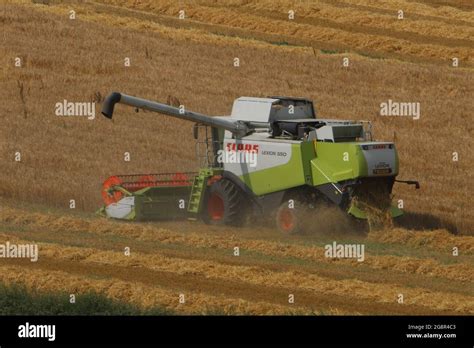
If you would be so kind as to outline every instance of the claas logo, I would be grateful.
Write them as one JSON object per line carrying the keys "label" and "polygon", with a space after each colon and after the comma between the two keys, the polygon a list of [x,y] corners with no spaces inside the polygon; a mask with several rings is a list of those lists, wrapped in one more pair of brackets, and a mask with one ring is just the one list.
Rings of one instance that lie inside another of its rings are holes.
{"label": "claas logo", "polygon": [[234,143],[227,143],[226,146],[226,151],[229,152],[237,151],[238,152],[247,152],[258,153],[259,151],[259,145],[257,144],[246,144],[240,143],[238,144]]}

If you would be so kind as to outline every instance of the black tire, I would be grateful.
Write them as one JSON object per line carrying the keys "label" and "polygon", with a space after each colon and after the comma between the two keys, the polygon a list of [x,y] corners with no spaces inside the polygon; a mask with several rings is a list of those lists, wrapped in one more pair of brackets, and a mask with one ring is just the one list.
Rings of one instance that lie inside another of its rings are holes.
{"label": "black tire", "polygon": [[243,196],[239,188],[230,181],[226,179],[221,179],[210,186],[207,190],[205,197],[201,215],[204,222],[213,225],[229,225],[238,226],[242,224],[244,215]]}

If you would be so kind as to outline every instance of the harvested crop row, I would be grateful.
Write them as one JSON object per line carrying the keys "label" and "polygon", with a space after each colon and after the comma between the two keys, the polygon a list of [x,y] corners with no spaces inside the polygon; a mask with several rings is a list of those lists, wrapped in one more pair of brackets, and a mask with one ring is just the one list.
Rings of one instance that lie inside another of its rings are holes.
{"label": "harvested crop row", "polygon": [[[205,30],[193,28],[179,28],[169,27],[158,22],[149,20],[139,19],[132,17],[122,17],[96,12],[82,4],[77,4],[75,8],[76,12],[80,15],[81,20],[97,23],[99,23],[142,31],[153,32],[160,34],[163,38],[175,41],[189,41],[199,43],[210,42],[214,45],[221,45],[226,46],[230,45],[237,46],[243,46],[246,48],[255,47],[264,48],[267,50],[283,50],[292,52],[296,51],[303,52],[305,51],[310,52],[307,48],[291,46],[277,46],[256,39],[242,38],[235,36],[213,34]],[[60,5],[36,8],[33,9],[57,15],[63,15],[67,12],[67,8]],[[24,4],[25,2],[21,0],[10,0],[19,4]]]}
{"label": "harvested crop row", "polygon": [[[204,277],[237,280],[254,284],[266,284],[270,286],[281,286],[290,290],[298,288],[326,293],[364,298],[380,302],[393,302],[396,294],[403,293],[408,298],[406,304],[424,305],[429,307],[443,310],[452,309],[459,312],[474,313],[474,298],[458,295],[430,292],[419,289],[409,289],[391,285],[371,284],[356,280],[347,280],[337,281],[302,272],[274,272],[257,267],[223,265],[215,262],[191,260],[164,257],[159,255],[137,254],[127,259],[122,253],[112,252],[101,252],[93,249],[91,254],[82,261],[87,262],[109,263],[116,266],[140,266],[154,270],[166,271],[179,274],[199,274]],[[43,253],[48,257],[59,258],[70,255],[77,259],[78,257],[82,258],[82,248],[71,248],[72,250],[64,250],[48,246]]]}
{"label": "harvested crop row", "polygon": [[[286,20],[272,20],[255,15],[238,13],[234,11],[221,8],[217,9],[211,8],[191,8],[187,11],[189,18],[202,22],[238,28],[265,33],[291,36],[311,41],[336,42],[358,49],[365,49],[367,48],[382,52],[394,52],[413,55],[423,58],[426,57],[434,57],[446,59],[450,59],[454,56],[459,55],[464,60],[470,61],[470,54],[471,50],[466,48],[458,48],[454,49],[432,44],[416,44],[406,40],[377,35],[376,33],[367,34],[359,33],[354,34],[349,31],[344,31],[322,26],[315,26],[298,23],[293,23]],[[159,12],[171,16],[177,14],[181,7],[176,5]]]}
{"label": "harvested crop row", "polygon": [[[392,10],[395,12],[400,9],[408,10],[414,13],[457,19],[461,18],[474,21],[474,16],[469,12],[450,7],[443,7],[435,8],[431,6],[404,0],[380,0],[375,3],[371,0],[339,0],[346,3],[364,5]],[[313,8],[315,4],[323,6],[331,6],[329,2],[318,0],[309,2],[301,1],[298,2],[286,0],[260,0],[254,5],[262,10],[269,8],[278,8],[287,9]],[[120,6],[137,7],[150,10],[159,10],[164,11],[176,5],[176,1],[170,0],[166,0],[158,2],[149,0],[140,2],[129,0],[105,0],[106,2]],[[220,0],[217,5],[223,8],[247,6],[252,6],[253,2],[238,0]],[[216,6],[216,2],[211,0],[201,0],[179,5],[185,9],[195,6]]]}
{"label": "harvested crop row", "polygon": [[[405,20],[398,20],[396,10],[392,15],[386,14],[375,14],[369,11],[351,8],[341,8],[327,3],[309,4],[296,4],[290,7],[296,12],[296,18],[314,19],[314,23],[321,19],[349,25],[360,25],[366,27],[374,33],[379,29],[387,29],[400,32],[420,34],[428,36],[457,39],[464,39],[471,40],[474,35],[474,28],[469,26],[456,25],[457,30],[453,30],[453,26],[446,23],[432,20],[421,19],[413,20],[410,16]],[[272,1],[259,1],[239,8],[239,11],[245,10],[249,10],[255,13],[260,13],[266,17],[266,11],[274,11],[280,14],[282,19],[288,15],[288,11],[289,5],[284,6]]]}
{"label": "harvested crop row", "polygon": [[[132,253],[129,257],[120,252],[105,251],[89,248],[63,247],[53,244],[40,244],[41,256],[57,260],[58,259],[72,260],[89,264],[105,264],[122,267],[141,267],[157,271],[163,271],[182,275],[191,274],[209,278],[238,281],[258,285],[265,284],[269,286],[280,287],[293,291],[297,289],[309,290],[327,294],[341,295],[385,303],[393,303],[398,294],[404,294],[407,304],[427,307],[440,310],[452,310],[462,313],[474,313],[474,298],[456,294],[445,295],[445,293],[433,292],[422,289],[401,287],[393,284],[373,284],[357,280],[333,280],[302,272],[293,271],[277,272],[258,267],[224,265],[216,262],[196,260],[189,260],[165,257],[158,254],[150,254]],[[22,243],[18,239],[16,243]]]}
{"label": "harvested crop row", "polygon": [[[471,281],[473,271],[471,265],[461,264],[444,265],[432,259],[422,259],[384,255],[375,256],[368,254],[363,263],[350,259],[334,259],[325,257],[323,248],[314,246],[310,247],[298,245],[284,244],[278,242],[230,238],[191,233],[185,235],[149,225],[127,224],[101,220],[89,220],[63,216],[57,217],[51,215],[23,212],[19,213],[16,209],[6,208],[0,216],[0,221],[21,226],[26,225],[37,228],[47,228],[53,232],[65,230],[76,231],[84,231],[107,234],[115,234],[168,244],[182,244],[194,247],[217,248],[230,250],[237,246],[244,250],[255,251],[267,255],[282,257],[292,257],[319,262],[338,262],[357,267],[367,266],[375,269],[394,270],[414,274],[421,274],[463,281]],[[468,251],[474,242],[474,237],[463,237],[463,244]]]}
{"label": "harvested crop row", "polygon": [[411,232],[407,230],[399,228],[394,228],[392,229],[369,234],[368,239],[375,242],[403,244],[412,247],[417,248],[430,249],[451,252],[454,247],[457,247],[460,253],[465,254],[474,254],[474,237],[468,236],[454,236],[445,230],[423,231]]}
{"label": "harvested crop row", "polygon": [[286,244],[268,241],[236,239],[229,239],[225,237],[209,236],[193,233],[184,235],[161,228],[157,228],[150,225],[123,224],[111,221],[78,219],[70,217],[57,217],[50,215],[23,212],[19,214],[16,210],[5,209],[0,217],[0,221],[39,228],[47,228],[52,231],[60,231],[66,229],[72,231],[87,231],[95,233],[116,234],[135,237],[139,240],[148,240],[168,244],[183,244],[195,247],[231,249],[238,245],[240,248],[280,257],[293,257],[320,262],[339,262],[355,266],[366,266],[378,269],[394,269],[398,271],[419,274],[442,277],[455,280],[467,281],[471,280],[472,266],[461,264],[443,265],[433,260],[418,259],[406,257],[402,258],[388,255],[378,256],[367,256],[364,262],[346,259],[329,259],[324,256],[324,249],[319,247],[310,247]]}
{"label": "harvested crop row", "polygon": [[[226,9],[196,8],[188,11],[187,15],[190,19],[200,22],[218,25],[260,33],[292,37],[297,38],[299,42],[305,41],[308,46],[315,41],[330,43],[338,43],[344,46],[361,50],[368,49],[380,52],[386,52],[413,56],[424,58],[449,60],[457,56],[460,60],[468,62],[474,61],[469,48],[452,48],[429,44],[417,44],[404,40],[369,34],[353,33],[325,27],[315,27],[310,25],[290,23],[286,21],[270,20],[252,15],[238,16],[235,12]],[[89,20],[124,25],[131,27],[136,20],[132,18],[122,18],[118,20],[113,16],[106,14],[97,15],[88,10],[84,13],[77,8],[83,20]],[[176,37],[176,29],[170,30],[151,22],[147,24],[142,22],[137,25],[143,29],[157,29],[161,32],[170,33]],[[179,12],[181,6],[175,5],[162,10],[158,13],[175,16]],[[210,40],[208,36],[201,33],[196,40],[201,42]],[[62,7],[55,8],[56,12]],[[64,12],[67,7],[63,7]]]}
{"label": "harvested crop row", "polygon": [[379,0],[375,2],[371,0],[338,0],[351,5],[369,6],[378,9],[391,10],[395,12],[401,9],[409,16],[409,13],[425,15],[427,16],[442,17],[467,21],[474,23],[474,14],[469,11],[464,11],[448,6],[434,7],[416,2],[401,0]]}
{"label": "harvested crop row", "polygon": [[[0,281],[9,284],[22,284],[31,289],[47,292],[56,291],[74,293],[84,293],[92,290],[105,295],[110,298],[131,303],[141,308],[163,307],[184,314],[199,314],[217,312],[228,314],[245,315],[311,314],[312,312],[299,308],[295,308],[262,302],[251,302],[240,299],[236,299],[199,293],[186,294],[186,304],[179,304],[179,293],[156,287],[152,287],[137,283],[126,282],[115,279],[100,280],[72,275],[65,272],[55,271],[32,270],[19,266],[0,266]],[[335,313],[339,313],[336,309]]]}

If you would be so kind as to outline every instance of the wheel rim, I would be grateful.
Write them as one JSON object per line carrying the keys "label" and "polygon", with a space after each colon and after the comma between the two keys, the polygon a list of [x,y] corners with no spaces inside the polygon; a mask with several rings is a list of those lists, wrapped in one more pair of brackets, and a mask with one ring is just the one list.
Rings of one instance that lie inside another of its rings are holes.
{"label": "wheel rim", "polygon": [[288,209],[285,209],[280,212],[278,219],[278,222],[281,229],[286,232],[290,232],[294,228],[295,224],[295,221],[293,213]]}
{"label": "wheel rim", "polygon": [[208,209],[209,217],[214,221],[223,219],[224,214],[224,204],[223,200],[220,196],[216,194],[212,194],[209,198],[208,205]]}

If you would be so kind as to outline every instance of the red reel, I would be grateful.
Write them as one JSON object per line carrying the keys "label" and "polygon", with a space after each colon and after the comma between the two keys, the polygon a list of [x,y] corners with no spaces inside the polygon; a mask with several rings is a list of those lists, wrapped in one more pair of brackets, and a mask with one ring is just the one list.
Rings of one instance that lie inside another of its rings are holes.
{"label": "red reel", "polygon": [[150,186],[154,186],[154,182],[156,181],[155,177],[152,175],[144,175],[140,176],[136,183],[134,185],[133,191],[137,191]]}
{"label": "red reel", "polygon": [[122,184],[122,180],[121,180],[116,176],[112,176],[110,177],[104,181],[102,191],[102,197],[106,206],[107,206],[113,203],[117,203],[123,196],[123,193],[119,191],[115,190],[109,190],[113,187]]}
{"label": "red reel", "polygon": [[172,180],[171,183],[172,186],[177,186],[186,185],[188,180],[189,180],[187,175],[183,173],[174,173],[171,179]]}

